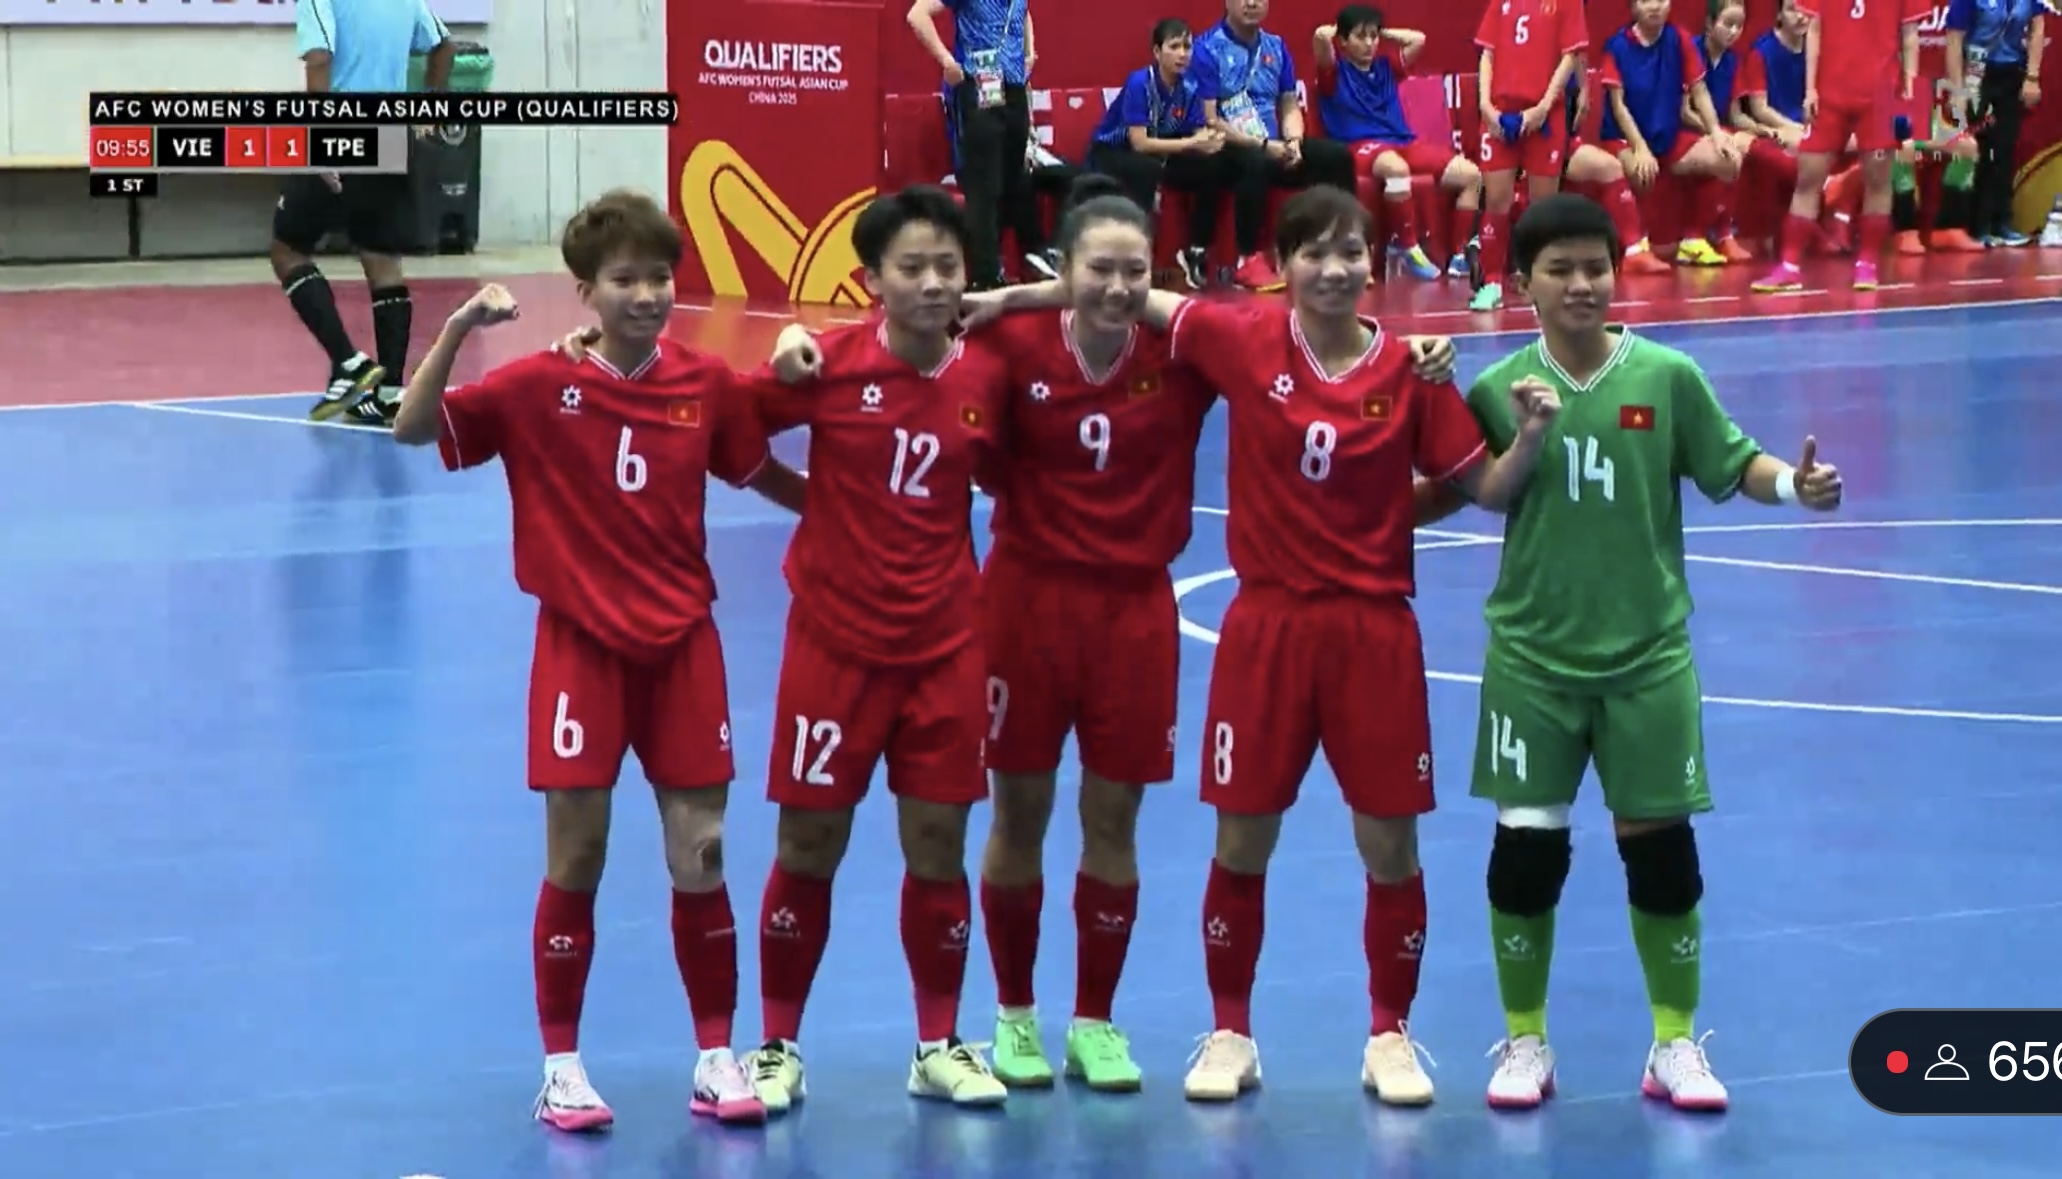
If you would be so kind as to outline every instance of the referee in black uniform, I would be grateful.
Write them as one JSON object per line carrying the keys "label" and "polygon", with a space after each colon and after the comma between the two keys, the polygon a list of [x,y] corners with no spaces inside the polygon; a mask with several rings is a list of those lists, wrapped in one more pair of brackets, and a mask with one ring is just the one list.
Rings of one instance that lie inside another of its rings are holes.
{"label": "referee in black uniform", "polygon": [[[409,242],[411,199],[406,175],[329,175],[287,177],[274,216],[271,258],[274,271],[300,319],[327,354],[331,367],[326,393],[309,412],[312,419],[325,422],[343,415],[366,425],[390,424],[404,386],[413,307],[403,279],[399,255]],[[422,0],[297,0],[297,41],[310,93],[397,92],[406,89],[411,56],[428,53],[426,84],[433,91],[447,85],[455,54],[447,29]],[[370,290],[375,355],[367,356],[352,342],[338,312],[332,288],[312,257],[326,234],[342,229],[357,252]]]}

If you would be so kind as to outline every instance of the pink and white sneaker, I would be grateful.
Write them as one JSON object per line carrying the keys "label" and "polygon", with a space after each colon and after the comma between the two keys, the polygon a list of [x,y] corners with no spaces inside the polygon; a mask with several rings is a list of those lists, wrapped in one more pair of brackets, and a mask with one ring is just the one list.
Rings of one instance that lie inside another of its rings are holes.
{"label": "pink and white sneaker", "polygon": [[703,1052],[696,1067],[690,1110],[696,1116],[714,1117],[723,1124],[760,1124],[767,1120],[768,1110],[756,1092],[749,1077],[729,1047]]}
{"label": "pink and white sneaker", "polygon": [[1780,263],[1765,277],[1753,283],[1751,289],[1758,293],[1779,293],[1800,291],[1802,287],[1801,269],[1797,266],[1787,263]]}
{"label": "pink and white sneaker", "polygon": [[1713,1033],[1707,1032],[1696,1040],[1684,1038],[1654,1045],[1650,1052],[1642,1085],[1642,1093],[1650,1099],[1668,1102],[1677,1109],[1698,1112],[1724,1112],[1728,1106],[1728,1092],[1712,1071],[1702,1043]]}
{"label": "pink and white sneaker", "polygon": [[544,1085],[537,1099],[533,1113],[536,1120],[566,1133],[592,1133],[609,1129],[613,1124],[613,1114],[590,1083],[577,1054],[567,1054],[547,1058]]}
{"label": "pink and white sneaker", "polygon": [[1852,289],[1859,291],[1873,291],[1879,288],[1878,265],[1874,262],[1860,259],[1854,266],[1852,282]]}
{"label": "pink and white sneaker", "polygon": [[1491,1108],[1507,1110],[1529,1110],[1538,1108],[1555,1093],[1555,1058],[1552,1050],[1540,1036],[1524,1035],[1500,1042],[1491,1049],[1490,1055],[1497,1062],[1488,1086],[1487,1103]]}

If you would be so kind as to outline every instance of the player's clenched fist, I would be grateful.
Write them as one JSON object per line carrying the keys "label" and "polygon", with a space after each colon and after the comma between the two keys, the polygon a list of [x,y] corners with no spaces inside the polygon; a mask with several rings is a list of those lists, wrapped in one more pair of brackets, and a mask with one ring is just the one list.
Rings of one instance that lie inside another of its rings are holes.
{"label": "player's clenched fist", "polygon": [[1510,392],[1514,416],[1518,419],[1522,433],[1534,435],[1543,434],[1561,410],[1561,403],[1558,390],[1539,377],[1526,377],[1512,384]]}
{"label": "player's clenched fist", "polygon": [[461,307],[454,317],[465,326],[473,329],[490,326],[518,318],[519,310],[515,297],[503,285],[491,283],[483,287]]}
{"label": "player's clenched fist", "polygon": [[1406,338],[1414,370],[1419,377],[1434,383],[1444,383],[1452,380],[1455,372],[1457,355],[1452,340],[1443,336],[1411,336]]}

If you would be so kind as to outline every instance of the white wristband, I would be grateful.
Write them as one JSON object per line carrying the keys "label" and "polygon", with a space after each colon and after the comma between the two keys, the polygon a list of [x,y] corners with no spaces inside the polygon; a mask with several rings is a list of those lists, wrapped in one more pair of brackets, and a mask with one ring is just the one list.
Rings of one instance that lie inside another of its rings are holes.
{"label": "white wristband", "polygon": [[1780,504],[1793,506],[1798,504],[1800,500],[1797,484],[1797,473],[1794,468],[1786,467],[1776,476],[1774,486],[1775,494]]}

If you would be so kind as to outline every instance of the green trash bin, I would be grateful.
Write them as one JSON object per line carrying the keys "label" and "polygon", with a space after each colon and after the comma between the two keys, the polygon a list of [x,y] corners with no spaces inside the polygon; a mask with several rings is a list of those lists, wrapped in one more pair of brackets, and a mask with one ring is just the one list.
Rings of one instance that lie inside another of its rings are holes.
{"label": "green trash bin", "polygon": [[[410,139],[409,174],[412,208],[412,251],[417,254],[470,254],[479,238],[481,164],[480,127],[450,125],[436,128],[429,136]],[[447,90],[454,92],[482,92],[491,86],[494,62],[489,49],[475,43],[455,43],[456,55]],[[412,89],[423,90],[427,67],[426,55],[411,59],[409,82]]]}

